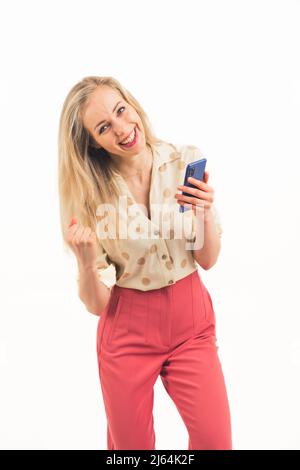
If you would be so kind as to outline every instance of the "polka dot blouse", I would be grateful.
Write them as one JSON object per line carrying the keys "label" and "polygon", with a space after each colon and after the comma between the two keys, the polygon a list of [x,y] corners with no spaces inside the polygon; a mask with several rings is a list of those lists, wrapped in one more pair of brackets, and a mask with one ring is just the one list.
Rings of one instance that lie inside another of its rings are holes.
{"label": "polka dot blouse", "polygon": [[[186,164],[204,157],[196,146],[186,145],[175,145],[165,142],[151,145],[153,156],[153,163],[151,177],[149,198],[150,216],[146,215],[145,208],[135,201],[128,186],[122,176],[116,173],[117,183],[121,190],[118,207],[114,210],[105,210],[105,205],[101,205],[101,210],[97,212],[97,232],[99,243],[99,255],[97,259],[97,269],[100,280],[110,288],[115,284],[121,287],[138,289],[144,291],[161,288],[172,284],[196,270],[197,264],[193,257],[191,246],[195,238],[195,215],[192,209],[179,213],[179,205],[173,195],[182,192],[176,187],[183,184]],[[212,210],[219,235],[221,238],[222,230],[218,212],[213,205]],[[77,282],[80,274],[77,273]]]}

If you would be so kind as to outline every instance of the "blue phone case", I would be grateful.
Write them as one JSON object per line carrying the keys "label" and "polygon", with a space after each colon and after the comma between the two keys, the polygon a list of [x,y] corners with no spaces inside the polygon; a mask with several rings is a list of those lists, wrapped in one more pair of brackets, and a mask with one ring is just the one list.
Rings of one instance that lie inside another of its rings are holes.
{"label": "blue phone case", "polygon": [[[197,187],[188,181],[188,177],[193,177],[202,181],[203,181],[206,163],[208,159],[204,158],[188,164],[186,168],[185,176],[183,185],[186,186],[193,188]],[[184,212],[191,209],[191,207],[185,207],[180,205],[179,208],[179,212]],[[182,194],[187,196],[192,197],[191,193],[182,192]],[[184,202],[187,203],[189,202]]]}

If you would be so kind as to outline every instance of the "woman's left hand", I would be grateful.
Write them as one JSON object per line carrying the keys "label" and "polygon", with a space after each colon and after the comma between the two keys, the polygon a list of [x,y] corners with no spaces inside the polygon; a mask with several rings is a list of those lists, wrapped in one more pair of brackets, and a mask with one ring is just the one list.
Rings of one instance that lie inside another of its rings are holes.
{"label": "woman's left hand", "polygon": [[209,212],[214,201],[214,189],[206,183],[208,182],[209,174],[206,170],[204,173],[204,179],[205,180],[201,181],[192,177],[188,177],[188,181],[193,184],[197,188],[191,188],[187,186],[183,185],[177,186],[177,188],[184,192],[191,194],[191,196],[186,196],[178,193],[174,195],[179,204],[188,207],[192,204],[192,208],[195,213],[197,206],[203,207],[205,213]]}

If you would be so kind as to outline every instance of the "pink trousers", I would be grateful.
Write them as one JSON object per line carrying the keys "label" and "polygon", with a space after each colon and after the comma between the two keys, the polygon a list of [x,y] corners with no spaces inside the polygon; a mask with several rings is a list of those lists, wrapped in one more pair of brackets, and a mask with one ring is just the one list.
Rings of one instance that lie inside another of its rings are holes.
{"label": "pink trousers", "polygon": [[109,302],[99,319],[97,331],[97,350],[100,381],[107,421],[107,450],[144,449],[155,450],[155,437],[153,415],[154,385],[159,375],[167,392],[175,404],[188,432],[189,438],[187,445],[189,450],[199,449],[232,450],[230,410],[223,373],[217,350],[216,339],[216,320],[211,297],[201,279],[198,270],[194,272],[172,285],[149,291],[121,287],[114,285]]}

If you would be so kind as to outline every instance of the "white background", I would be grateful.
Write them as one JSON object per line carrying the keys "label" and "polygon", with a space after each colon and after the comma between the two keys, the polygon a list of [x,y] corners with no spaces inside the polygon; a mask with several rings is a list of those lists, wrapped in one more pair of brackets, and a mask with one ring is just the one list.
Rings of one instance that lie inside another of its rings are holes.
{"label": "white background", "polygon": [[[173,142],[200,146],[208,161],[207,165],[223,227],[222,250],[217,263],[211,270],[199,271],[214,301],[219,351],[230,400],[234,449],[300,449],[300,383],[299,220],[300,28],[300,2],[295,0],[207,1],[72,1],[59,2],[13,1],[2,3],[0,12],[1,74],[1,203],[0,442],[1,449],[106,449],[106,422],[96,363],[96,327],[98,318],[87,312],[77,295],[76,260],[64,252],[59,224],[57,173],[57,147],[58,121],[63,101],[70,88],[83,77],[90,75],[112,75],[127,87],[144,107],[158,137]],[[157,449],[187,449],[188,434],[176,408],[158,379],[155,388],[154,417]]]}

